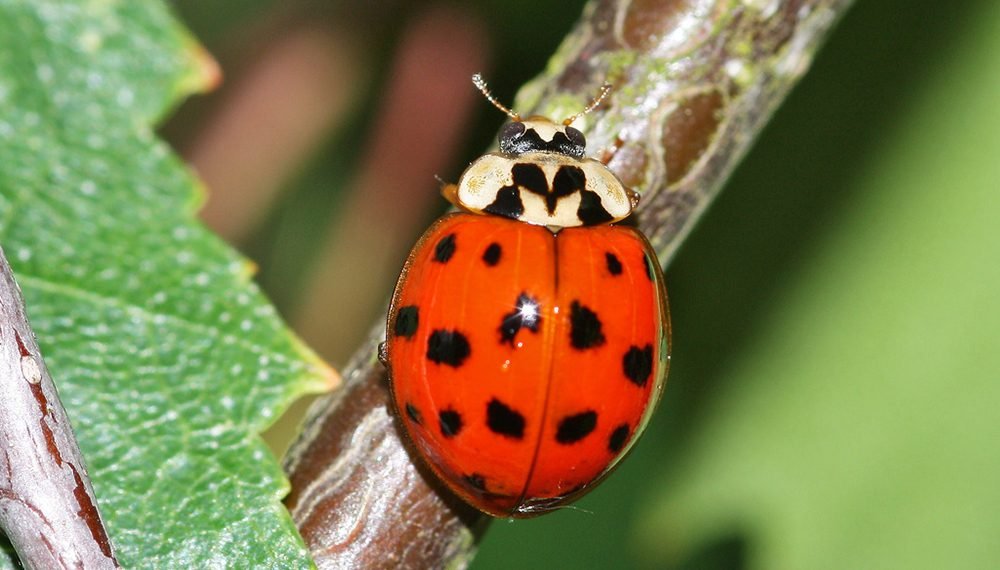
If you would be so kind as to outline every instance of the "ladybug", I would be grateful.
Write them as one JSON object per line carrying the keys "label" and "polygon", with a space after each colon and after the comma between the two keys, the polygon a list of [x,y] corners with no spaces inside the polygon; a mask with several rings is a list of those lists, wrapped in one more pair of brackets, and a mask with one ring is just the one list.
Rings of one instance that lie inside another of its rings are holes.
{"label": "ladybug", "polygon": [[461,499],[491,516],[520,518],[541,514],[571,502],[593,488],[628,452],[647,423],[658,400],[669,365],[670,333],[666,293],[661,268],[647,239],[633,227],[610,225],[629,216],[638,199],[602,162],[585,157],[585,137],[569,123],[600,104],[609,86],[583,111],[559,124],[541,116],[524,119],[497,102],[477,74],[472,79],[488,100],[512,118],[499,133],[499,152],[486,154],[467,167],[457,184],[444,187],[443,192],[462,212],[442,216],[422,236],[405,262],[391,301],[382,356],[388,368],[392,401],[407,438],[433,473]]}

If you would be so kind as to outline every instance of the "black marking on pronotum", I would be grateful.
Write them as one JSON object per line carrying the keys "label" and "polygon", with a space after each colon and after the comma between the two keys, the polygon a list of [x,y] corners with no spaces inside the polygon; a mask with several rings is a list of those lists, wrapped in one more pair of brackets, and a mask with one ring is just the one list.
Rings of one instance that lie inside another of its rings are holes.
{"label": "black marking on pronotum", "polygon": [[483,251],[482,259],[486,265],[492,267],[497,265],[501,259],[502,249],[499,243],[493,242]]}
{"label": "black marking on pronotum", "polygon": [[441,263],[446,263],[451,259],[455,252],[456,248],[456,237],[454,233],[450,233],[441,239],[435,246],[434,261]]}
{"label": "black marking on pronotum", "polygon": [[611,221],[613,217],[604,207],[598,194],[592,191],[586,190],[580,191],[581,200],[577,212],[577,216],[584,225],[594,225],[604,223]]}
{"label": "black marking on pronotum", "polygon": [[621,274],[623,270],[623,266],[618,258],[615,254],[610,252],[606,252],[605,256],[606,264],[607,268],[611,275],[616,276]]}
{"label": "black marking on pronotum", "polygon": [[416,333],[419,322],[419,308],[415,305],[409,305],[398,308],[395,323],[393,329],[394,336],[401,336],[405,338],[410,338]]}
{"label": "black marking on pronotum", "polygon": [[439,424],[442,435],[446,437],[453,437],[459,434],[463,426],[463,422],[461,416],[457,411],[449,409],[439,411]]}
{"label": "black marking on pronotum", "polygon": [[426,358],[437,364],[444,364],[456,368],[460,367],[469,356],[471,351],[470,345],[465,335],[456,330],[437,329],[432,332],[428,339]]}
{"label": "black marking on pronotum", "polygon": [[651,344],[646,344],[643,348],[632,345],[623,357],[623,370],[627,378],[639,387],[645,386],[652,372],[653,364],[653,349]]}
{"label": "black marking on pronotum", "polygon": [[616,454],[622,450],[629,437],[630,431],[629,425],[627,423],[623,423],[615,428],[611,433],[608,440],[608,448],[610,452]]}
{"label": "black marking on pronotum", "polygon": [[411,403],[407,402],[405,405],[405,411],[407,416],[415,423],[422,426],[422,416],[419,410]]}
{"label": "black marking on pronotum", "polygon": [[525,420],[523,415],[495,398],[487,404],[487,424],[489,429],[496,434],[516,439],[522,439],[524,435],[525,424]]}
{"label": "black marking on pronotum", "polygon": [[587,307],[575,300],[571,302],[570,313],[570,321],[571,325],[570,336],[571,344],[574,348],[582,350],[603,345],[606,340],[602,330],[602,324],[597,314]]}
{"label": "black marking on pronotum", "polygon": [[514,185],[533,193],[543,195],[548,194],[548,185],[543,169],[537,164],[526,162],[513,164],[511,171],[512,181]]}
{"label": "black marking on pronotum", "polygon": [[482,474],[476,473],[470,473],[470,474],[463,476],[463,480],[471,487],[481,492],[486,492],[486,485],[485,478]]}
{"label": "black marking on pronotum", "polygon": [[565,417],[559,422],[556,435],[556,439],[558,443],[566,445],[575,443],[583,439],[591,433],[595,429],[597,422],[597,413],[592,410],[570,415]]}
{"label": "black marking on pronotum", "polygon": [[541,320],[538,300],[525,293],[521,293],[516,300],[514,309],[503,316],[499,329],[500,335],[500,342],[513,346],[515,337],[522,327],[526,328],[534,333],[538,332]]}
{"label": "black marking on pronotum", "polygon": [[549,214],[553,214],[558,203],[561,198],[584,190],[586,185],[586,175],[580,167],[565,165],[558,169],[554,177],[551,190],[545,198],[546,202],[546,206]]}
{"label": "black marking on pronotum", "polygon": [[519,218],[524,212],[524,206],[519,193],[517,186],[505,186],[498,191],[493,202],[485,207],[482,211],[492,214],[504,217],[515,219]]}

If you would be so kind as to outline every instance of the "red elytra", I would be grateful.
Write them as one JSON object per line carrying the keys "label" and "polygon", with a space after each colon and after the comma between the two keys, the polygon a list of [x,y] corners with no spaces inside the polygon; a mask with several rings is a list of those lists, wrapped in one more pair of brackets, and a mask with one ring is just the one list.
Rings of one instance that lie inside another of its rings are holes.
{"label": "red elytra", "polygon": [[444,216],[428,229],[410,254],[393,295],[387,327],[386,358],[391,380],[392,399],[408,439],[435,475],[460,498],[484,512],[497,517],[527,517],[547,512],[578,498],[597,484],[628,452],[647,423],[660,394],[669,363],[670,328],[666,294],[660,266],[644,235],[629,227],[605,225],[552,229],[502,217],[462,213]]}

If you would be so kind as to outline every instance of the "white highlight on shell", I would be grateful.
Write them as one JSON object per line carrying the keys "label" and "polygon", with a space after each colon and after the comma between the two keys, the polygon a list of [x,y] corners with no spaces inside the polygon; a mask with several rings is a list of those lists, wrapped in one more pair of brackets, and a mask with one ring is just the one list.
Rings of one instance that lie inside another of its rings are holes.
{"label": "white highlight on shell", "polygon": [[539,313],[537,304],[533,302],[529,302],[524,304],[520,307],[519,314],[525,326],[533,326],[537,321]]}

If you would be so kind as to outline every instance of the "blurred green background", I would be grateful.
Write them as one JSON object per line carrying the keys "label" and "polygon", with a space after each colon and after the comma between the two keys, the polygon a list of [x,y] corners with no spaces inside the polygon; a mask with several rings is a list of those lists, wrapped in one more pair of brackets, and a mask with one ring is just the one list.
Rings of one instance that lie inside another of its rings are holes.
{"label": "blurred green background", "polygon": [[[472,568],[992,568],[1000,565],[1000,32],[1000,4],[994,0],[870,0],[857,2],[667,271],[674,323],[674,362],[663,405],[632,457],[603,486],[572,508],[531,521],[493,522]],[[346,3],[182,0],[177,11],[219,61],[227,79],[218,93],[186,103],[162,131],[202,173],[212,191],[205,220],[260,264],[260,283],[307,340],[339,366],[368,331],[389,294],[399,263],[423,225],[444,208],[432,175],[451,181],[490,141],[502,119],[464,84],[472,70],[484,70],[501,101],[511,101],[516,86],[540,71],[583,7],[555,1],[396,2]],[[260,200],[243,191],[250,186],[266,187]]]}

